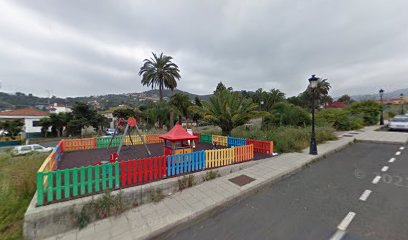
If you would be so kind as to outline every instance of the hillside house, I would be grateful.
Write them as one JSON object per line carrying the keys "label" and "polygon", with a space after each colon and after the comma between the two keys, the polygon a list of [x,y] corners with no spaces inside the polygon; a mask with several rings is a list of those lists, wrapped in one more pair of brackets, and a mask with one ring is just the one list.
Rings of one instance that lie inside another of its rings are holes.
{"label": "hillside house", "polygon": [[40,137],[42,136],[41,131],[41,126],[39,122],[41,118],[48,117],[49,113],[47,112],[29,108],[22,108],[24,109],[20,109],[4,111],[0,112],[0,121],[15,120],[21,120],[24,122],[23,133],[24,133],[26,138],[31,138]]}

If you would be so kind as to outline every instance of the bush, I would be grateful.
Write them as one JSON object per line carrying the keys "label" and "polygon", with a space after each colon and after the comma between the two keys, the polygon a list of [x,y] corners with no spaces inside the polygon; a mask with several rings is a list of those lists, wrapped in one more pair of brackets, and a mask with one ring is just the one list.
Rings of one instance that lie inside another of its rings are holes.
{"label": "bush", "polygon": [[181,177],[183,178],[178,179],[179,190],[181,191],[185,189],[186,188],[191,187],[195,185],[195,180],[194,175],[190,175],[186,176]]}
{"label": "bush", "polygon": [[304,127],[311,124],[311,116],[309,112],[302,108],[285,102],[281,102],[274,105],[271,111],[271,115],[265,117],[263,123],[263,128],[277,127],[282,126],[302,126]]}
{"label": "bush", "polygon": [[333,126],[336,130],[343,131],[353,130],[362,128],[364,126],[363,119],[356,116],[352,115],[347,111],[342,109],[324,109],[316,113],[316,124],[322,126],[328,125]]}
{"label": "bush", "polygon": [[381,110],[381,106],[376,101],[372,100],[364,100],[366,101],[355,102],[346,107],[345,109],[355,116],[361,117],[363,119],[364,125],[368,126],[377,124],[379,120],[379,115]]}

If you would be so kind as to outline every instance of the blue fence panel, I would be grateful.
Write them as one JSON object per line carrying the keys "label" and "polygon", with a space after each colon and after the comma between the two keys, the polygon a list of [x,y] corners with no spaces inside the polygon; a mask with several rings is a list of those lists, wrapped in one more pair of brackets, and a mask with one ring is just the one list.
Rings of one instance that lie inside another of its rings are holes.
{"label": "blue fence panel", "polygon": [[167,156],[167,177],[173,176],[186,173],[193,172],[205,169],[206,164],[205,161],[205,151],[199,151],[197,152],[187,153],[183,154],[171,155]]}
{"label": "blue fence panel", "polygon": [[239,138],[229,137],[228,135],[227,144],[228,142],[228,147],[230,147],[245,146],[246,144],[246,139],[244,138]]}

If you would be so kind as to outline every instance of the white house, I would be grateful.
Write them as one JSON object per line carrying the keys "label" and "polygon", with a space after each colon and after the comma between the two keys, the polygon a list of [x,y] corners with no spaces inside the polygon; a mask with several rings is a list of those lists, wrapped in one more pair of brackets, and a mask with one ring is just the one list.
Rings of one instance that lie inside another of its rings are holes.
{"label": "white house", "polygon": [[55,103],[51,105],[50,104],[49,109],[50,113],[57,113],[55,114],[61,113],[65,113],[72,112],[71,108],[69,108],[65,106],[61,106],[56,103]]}
{"label": "white house", "polygon": [[4,111],[0,112],[0,121],[15,120],[19,120],[17,119],[23,120],[24,124],[23,130],[26,135],[26,138],[39,137],[41,136],[41,126],[39,122],[41,118],[48,117],[49,113],[47,112],[29,108],[23,108],[25,109],[20,109]]}

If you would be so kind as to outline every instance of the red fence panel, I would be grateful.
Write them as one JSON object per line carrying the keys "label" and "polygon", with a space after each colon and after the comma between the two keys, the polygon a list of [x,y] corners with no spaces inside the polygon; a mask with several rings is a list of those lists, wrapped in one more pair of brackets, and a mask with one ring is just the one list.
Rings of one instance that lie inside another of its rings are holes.
{"label": "red fence panel", "polygon": [[247,139],[246,141],[247,145],[251,145],[250,144],[254,145],[254,152],[270,154],[272,155],[273,151],[273,142],[269,141],[255,140],[251,139]]}
{"label": "red fence panel", "polygon": [[119,162],[120,168],[120,173],[121,187],[135,186],[162,179],[166,172],[166,160],[165,156],[160,156],[158,157],[153,157],[149,158],[132,160]]}

